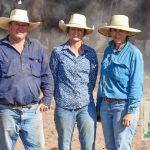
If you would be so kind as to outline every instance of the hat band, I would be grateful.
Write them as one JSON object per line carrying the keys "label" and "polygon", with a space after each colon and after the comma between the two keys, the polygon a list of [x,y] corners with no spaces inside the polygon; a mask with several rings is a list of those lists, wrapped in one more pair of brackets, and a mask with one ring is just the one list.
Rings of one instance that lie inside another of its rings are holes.
{"label": "hat band", "polygon": [[71,22],[68,24],[66,25],[76,25],[86,27],[88,26],[84,23],[85,24],[80,24],[75,22]]}

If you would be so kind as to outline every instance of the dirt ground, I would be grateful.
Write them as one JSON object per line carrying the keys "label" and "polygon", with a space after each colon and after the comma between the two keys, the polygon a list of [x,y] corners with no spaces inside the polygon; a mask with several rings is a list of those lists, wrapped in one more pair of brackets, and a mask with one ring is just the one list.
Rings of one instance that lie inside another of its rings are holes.
{"label": "dirt ground", "polygon": [[[48,111],[44,113],[43,114],[44,129],[45,135],[46,146],[46,150],[57,150],[57,133],[55,128],[54,119],[54,112],[55,104],[53,100],[50,111]],[[142,139],[141,130],[141,120],[140,118],[137,128],[133,141],[132,150],[150,150],[150,139],[148,140],[144,140]],[[106,150],[105,148],[104,139],[102,131],[101,123],[97,123],[96,146],[96,150]],[[148,75],[146,72],[145,77],[145,87],[144,98],[150,98],[150,76],[149,72]],[[80,150],[80,146],[78,138],[78,133],[77,128],[75,128],[74,135],[72,141],[72,150]],[[23,146],[20,140],[21,139],[19,139],[15,147],[15,150],[24,150]],[[94,94],[95,96],[96,94],[96,90],[95,90]]]}

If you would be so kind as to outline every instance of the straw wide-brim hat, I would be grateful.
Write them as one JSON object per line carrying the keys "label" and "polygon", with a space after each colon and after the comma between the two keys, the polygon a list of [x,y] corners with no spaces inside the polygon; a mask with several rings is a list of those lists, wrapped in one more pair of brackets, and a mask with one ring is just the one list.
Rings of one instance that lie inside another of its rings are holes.
{"label": "straw wide-brim hat", "polygon": [[0,17],[0,28],[7,30],[9,30],[9,23],[13,21],[21,22],[26,23],[30,24],[29,25],[28,30],[32,30],[36,28],[40,25],[40,22],[30,22],[28,17],[27,12],[26,10],[19,9],[16,9],[12,10],[9,18],[5,17]]}
{"label": "straw wide-brim hat", "polygon": [[86,21],[86,17],[84,15],[78,14],[73,14],[70,19],[70,20],[68,24],[65,24],[63,20],[60,20],[59,23],[59,28],[65,32],[67,32],[67,28],[70,27],[72,27],[84,29],[86,30],[85,35],[91,34],[94,30],[94,25],[92,28],[88,27],[87,26]]}
{"label": "straw wide-brim hat", "polygon": [[98,29],[98,32],[105,36],[111,37],[109,36],[111,36],[110,29],[117,29],[127,31],[129,32],[128,36],[133,36],[141,32],[142,31],[134,28],[130,28],[129,25],[129,18],[127,16],[123,15],[113,15],[112,18],[111,22],[109,26],[105,26]]}

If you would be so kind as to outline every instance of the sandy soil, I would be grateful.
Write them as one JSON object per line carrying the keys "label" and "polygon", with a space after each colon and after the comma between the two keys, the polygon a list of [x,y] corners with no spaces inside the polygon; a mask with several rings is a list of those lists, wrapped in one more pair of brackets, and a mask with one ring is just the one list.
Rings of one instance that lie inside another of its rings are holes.
{"label": "sandy soil", "polygon": [[[46,149],[49,150],[57,150],[57,133],[55,129],[54,118],[54,111],[55,105],[54,100],[52,103],[51,110],[44,113],[43,114],[44,128],[46,145]],[[138,124],[135,136],[134,135],[132,150],[150,150],[149,144],[150,142],[150,140],[143,140],[141,134],[141,119],[140,119]],[[96,150],[106,150],[105,147],[103,135],[102,130],[101,123],[97,123],[97,129],[96,146]],[[144,96],[145,98],[149,98],[150,96],[150,75],[146,73],[145,76],[145,91]],[[72,150],[80,150],[80,146],[78,138],[78,133],[77,128],[75,128],[74,135],[72,141]],[[19,139],[15,147],[15,150],[24,150],[23,146],[20,140],[21,139]],[[96,95],[96,91],[95,89],[95,94],[93,95]]]}

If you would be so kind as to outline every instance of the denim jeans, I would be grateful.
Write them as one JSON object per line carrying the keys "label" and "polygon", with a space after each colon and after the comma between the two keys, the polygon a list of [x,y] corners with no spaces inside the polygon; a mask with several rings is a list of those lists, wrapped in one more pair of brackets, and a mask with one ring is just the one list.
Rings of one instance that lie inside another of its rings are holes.
{"label": "denim jeans", "polygon": [[7,106],[3,105],[0,104],[0,150],[14,150],[14,147],[19,136],[20,136],[21,139],[25,148],[25,150],[45,150],[45,146],[43,130],[42,114],[40,112],[36,112],[38,105],[39,104],[35,104],[29,108],[23,108],[22,111],[17,109],[13,109]]}
{"label": "denim jeans", "polygon": [[100,109],[100,113],[102,126],[105,140],[106,148],[109,150],[131,150],[131,146],[133,135],[134,135],[138,120],[139,116],[139,111],[137,110],[138,111],[134,114],[134,118],[132,120],[132,125],[131,125],[127,127],[123,126],[123,118],[127,113],[127,108],[128,102],[126,101],[114,102],[110,103],[103,101],[102,102]]}
{"label": "denim jeans", "polygon": [[90,103],[89,105],[77,110],[73,110],[57,107],[56,106],[55,113],[55,122],[58,135],[58,144],[59,150],[70,150],[71,148],[71,144],[73,133],[74,128],[76,123],[77,123],[77,127],[79,132],[79,138],[81,145],[81,150],[95,150],[95,144],[96,126],[96,112],[94,103]]}

